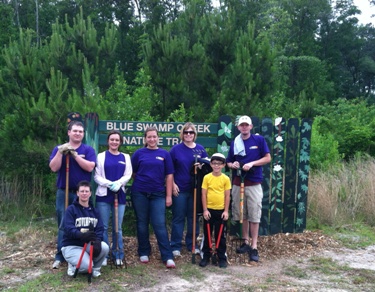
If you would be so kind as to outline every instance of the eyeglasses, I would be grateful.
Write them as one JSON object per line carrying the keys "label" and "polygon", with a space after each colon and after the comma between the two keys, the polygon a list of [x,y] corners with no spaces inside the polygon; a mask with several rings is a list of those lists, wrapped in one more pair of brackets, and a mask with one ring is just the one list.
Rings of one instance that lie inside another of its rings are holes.
{"label": "eyeglasses", "polygon": [[211,165],[216,166],[220,166],[224,164],[225,163],[219,162],[211,162]]}
{"label": "eyeglasses", "polygon": [[196,133],[193,131],[183,131],[183,134],[187,134],[186,135],[188,134],[193,135]]}

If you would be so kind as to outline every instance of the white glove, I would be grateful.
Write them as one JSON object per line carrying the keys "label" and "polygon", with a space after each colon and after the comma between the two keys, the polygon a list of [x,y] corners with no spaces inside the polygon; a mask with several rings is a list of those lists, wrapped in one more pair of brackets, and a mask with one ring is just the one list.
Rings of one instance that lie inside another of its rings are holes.
{"label": "white glove", "polygon": [[110,186],[110,190],[114,192],[118,192],[122,185],[120,182],[116,181]]}

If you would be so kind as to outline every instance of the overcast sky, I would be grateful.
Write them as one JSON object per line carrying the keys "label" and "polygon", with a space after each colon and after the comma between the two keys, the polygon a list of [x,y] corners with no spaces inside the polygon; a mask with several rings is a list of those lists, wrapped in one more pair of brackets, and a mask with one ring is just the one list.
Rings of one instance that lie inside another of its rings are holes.
{"label": "overcast sky", "polygon": [[362,14],[357,16],[361,24],[365,24],[370,23],[370,22],[374,24],[375,20],[375,18],[371,18],[371,14],[375,14],[375,7],[370,5],[368,0],[354,0],[354,4],[362,11]]}
{"label": "overcast sky", "polygon": [[[370,0],[353,0],[354,4],[362,11],[362,14],[357,16],[361,24],[366,24],[370,22],[374,24],[375,22],[375,18],[371,18],[371,14],[375,14],[375,6],[370,6],[369,1]],[[214,6],[218,6],[219,5],[219,1],[217,0],[216,1],[214,0],[213,3]]]}

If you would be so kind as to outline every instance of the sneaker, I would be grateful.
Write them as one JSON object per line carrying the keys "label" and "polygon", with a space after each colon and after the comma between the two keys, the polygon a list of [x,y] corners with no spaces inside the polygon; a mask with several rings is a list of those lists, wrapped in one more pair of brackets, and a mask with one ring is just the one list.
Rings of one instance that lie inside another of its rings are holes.
{"label": "sneaker", "polygon": [[141,256],[140,259],[141,263],[148,263],[149,261],[149,257],[147,256]]}
{"label": "sneaker", "polygon": [[175,262],[171,259],[170,259],[166,261],[166,267],[169,268],[175,268]]}
{"label": "sneaker", "polygon": [[53,264],[52,269],[58,269],[60,266],[62,262],[59,260],[55,260]]}
{"label": "sneaker", "polygon": [[101,275],[100,268],[93,268],[92,272],[92,276],[95,278],[99,277]]}
{"label": "sneaker", "polygon": [[220,259],[219,262],[219,267],[222,268],[227,268],[227,261],[223,259]]}
{"label": "sneaker", "polygon": [[258,250],[256,249],[252,249],[252,247],[248,253],[249,253],[249,260],[251,261],[258,262],[259,258]]}
{"label": "sneaker", "polygon": [[199,266],[204,267],[205,267],[209,264],[210,260],[210,258],[204,257],[202,257],[204,258],[200,261]]}
{"label": "sneaker", "polygon": [[69,263],[68,264],[67,275],[70,276],[74,276],[76,268],[76,267]]}
{"label": "sneaker", "polygon": [[250,245],[249,245],[244,242],[240,247],[236,249],[236,253],[242,254],[247,253],[248,253],[252,250],[251,249]]}
{"label": "sneaker", "polygon": [[174,257],[180,257],[181,256],[181,252],[179,250],[175,250],[172,252]]}
{"label": "sneaker", "polygon": [[116,259],[116,265],[118,266],[122,266],[123,265],[123,261],[120,259]]}
{"label": "sneaker", "polygon": [[108,262],[107,264],[107,258],[105,258],[102,264],[102,266],[107,266]]}

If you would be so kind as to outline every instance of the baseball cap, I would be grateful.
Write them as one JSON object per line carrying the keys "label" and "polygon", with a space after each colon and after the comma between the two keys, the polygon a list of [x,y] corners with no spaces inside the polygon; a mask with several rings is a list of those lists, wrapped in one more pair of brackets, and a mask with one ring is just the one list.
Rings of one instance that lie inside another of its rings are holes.
{"label": "baseball cap", "polygon": [[220,153],[216,153],[214,154],[213,154],[210,160],[212,162],[214,160],[220,161],[224,163],[225,163],[226,159],[224,155]]}
{"label": "baseball cap", "polygon": [[251,125],[252,123],[251,118],[249,116],[243,115],[245,116],[241,116],[238,121],[238,125],[241,125],[243,123],[247,123],[245,124]]}

